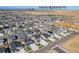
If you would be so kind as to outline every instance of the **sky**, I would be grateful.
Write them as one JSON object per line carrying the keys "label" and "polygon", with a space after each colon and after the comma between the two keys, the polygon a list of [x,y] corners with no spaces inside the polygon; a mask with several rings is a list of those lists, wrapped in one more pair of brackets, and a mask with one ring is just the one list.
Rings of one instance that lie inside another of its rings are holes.
{"label": "sky", "polygon": [[[32,8],[36,10],[79,10],[79,6],[64,6],[67,8],[51,8],[53,9],[47,8],[39,8],[39,6],[0,6],[0,10],[25,10],[32,9]],[[47,5],[47,7],[48,7],[48,6]]]}

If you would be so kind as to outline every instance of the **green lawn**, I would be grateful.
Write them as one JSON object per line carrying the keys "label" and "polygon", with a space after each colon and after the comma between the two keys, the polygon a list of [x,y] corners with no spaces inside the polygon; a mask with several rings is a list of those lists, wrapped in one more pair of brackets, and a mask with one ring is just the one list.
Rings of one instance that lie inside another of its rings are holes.
{"label": "green lawn", "polygon": [[33,50],[29,47],[25,48],[24,47],[25,52],[27,52],[31,53],[32,51]]}
{"label": "green lawn", "polygon": [[35,44],[40,48],[42,48],[44,46],[42,45],[39,43],[40,44]]}
{"label": "green lawn", "polygon": [[53,42],[49,40],[48,40],[46,40],[49,44]]}

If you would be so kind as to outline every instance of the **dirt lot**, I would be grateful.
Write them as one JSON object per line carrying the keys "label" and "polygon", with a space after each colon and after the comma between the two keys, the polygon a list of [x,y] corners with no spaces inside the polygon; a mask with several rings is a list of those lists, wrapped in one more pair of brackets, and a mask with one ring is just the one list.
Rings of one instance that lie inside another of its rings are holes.
{"label": "dirt lot", "polygon": [[62,47],[70,51],[70,52],[77,53],[79,52],[79,35],[78,35],[76,36],[75,36],[71,38],[67,41],[62,44]]}
{"label": "dirt lot", "polygon": [[[55,14],[60,15],[73,16],[79,16],[79,11],[7,11],[10,12],[14,12],[23,13],[35,15],[42,15]],[[0,11],[0,12],[4,12],[5,11]]]}

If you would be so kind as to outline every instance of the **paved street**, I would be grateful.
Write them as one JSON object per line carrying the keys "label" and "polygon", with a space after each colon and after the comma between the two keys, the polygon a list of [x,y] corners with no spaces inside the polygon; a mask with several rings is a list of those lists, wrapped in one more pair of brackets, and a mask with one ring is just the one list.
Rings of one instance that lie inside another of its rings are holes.
{"label": "paved street", "polygon": [[55,47],[55,46],[60,44],[66,41],[71,37],[76,35],[79,34],[79,33],[74,33],[70,34],[70,35],[59,40],[53,43],[46,46],[45,47],[38,50],[33,53],[46,53],[51,49],[49,48]]}

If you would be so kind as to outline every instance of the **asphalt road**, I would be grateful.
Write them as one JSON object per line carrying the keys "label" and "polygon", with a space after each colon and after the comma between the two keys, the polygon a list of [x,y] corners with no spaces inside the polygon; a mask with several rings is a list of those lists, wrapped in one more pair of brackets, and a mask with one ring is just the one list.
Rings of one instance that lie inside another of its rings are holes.
{"label": "asphalt road", "polygon": [[68,37],[63,37],[63,38],[53,43],[49,44],[46,46],[32,53],[46,53],[51,49],[49,48],[55,47],[55,46],[60,44],[68,40],[69,40],[69,38],[78,34],[79,34],[79,33],[73,33],[67,36]]}
{"label": "asphalt road", "polygon": [[66,52],[58,47],[56,47],[53,49],[59,53],[66,53]]}

